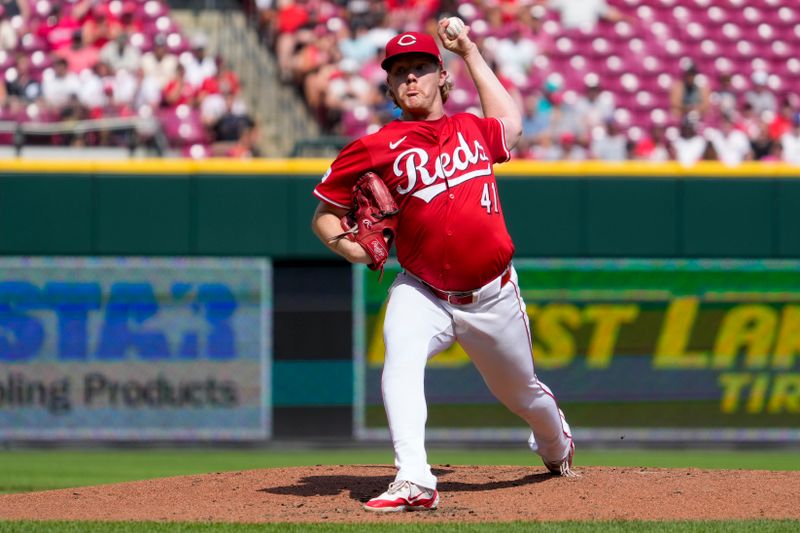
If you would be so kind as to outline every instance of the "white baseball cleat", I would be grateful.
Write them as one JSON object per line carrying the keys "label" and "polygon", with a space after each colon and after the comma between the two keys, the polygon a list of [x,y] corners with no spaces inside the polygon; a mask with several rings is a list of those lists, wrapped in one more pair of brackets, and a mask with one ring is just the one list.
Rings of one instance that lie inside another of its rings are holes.
{"label": "white baseball cleat", "polygon": [[437,490],[421,487],[411,482],[402,480],[398,480],[390,483],[388,490],[379,496],[371,499],[363,506],[365,510],[375,512],[395,512],[407,510],[411,511],[418,510],[432,510],[437,508],[439,501],[439,495]]}
{"label": "white baseball cleat", "polygon": [[572,470],[572,465],[575,449],[574,441],[570,437],[570,444],[567,456],[561,462],[550,462],[544,461],[545,465],[552,474],[564,477],[578,477],[578,474]]}
{"label": "white baseball cleat", "polygon": [[[572,470],[572,466],[575,449],[574,441],[571,433],[571,429],[565,418],[564,412],[560,409],[558,410],[562,424],[562,429],[565,435],[569,440],[569,447],[566,457],[559,461],[554,462],[550,462],[543,459],[544,464],[552,474],[564,477],[580,477],[577,473]],[[538,445],[532,433],[527,441],[531,450],[538,453]]]}

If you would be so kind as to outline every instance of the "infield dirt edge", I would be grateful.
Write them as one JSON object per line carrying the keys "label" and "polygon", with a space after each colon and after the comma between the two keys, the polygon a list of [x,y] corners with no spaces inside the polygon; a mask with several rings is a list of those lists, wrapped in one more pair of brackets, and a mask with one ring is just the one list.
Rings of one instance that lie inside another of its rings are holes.
{"label": "infield dirt edge", "polygon": [[800,486],[800,471],[672,469],[635,467],[576,467],[581,477],[563,478],[548,474],[543,467],[509,466],[435,466],[442,501],[437,511],[379,514],[363,511],[361,503],[385,490],[396,471],[387,465],[321,465],[313,467],[276,468],[194,475],[28,493],[0,495],[0,519],[23,520],[136,521],[256,523],[273,522],[477,522],[598,520],[711,520],[800,519],[800,511],[793,488]]}

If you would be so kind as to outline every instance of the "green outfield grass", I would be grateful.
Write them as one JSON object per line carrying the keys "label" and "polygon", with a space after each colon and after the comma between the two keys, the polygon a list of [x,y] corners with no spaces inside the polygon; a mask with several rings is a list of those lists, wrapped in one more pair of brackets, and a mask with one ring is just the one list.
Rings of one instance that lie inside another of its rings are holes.
{"label": "green outfield grass", "polygon": [[[0,492],[10,493],[92,485],[170,476],[276,467],[324,464],[392,464],[392,453],[388,444],[385,448],[326,450],[313,449],[303,450],[268,449],[240,450],[170,449],[126,450],[17,450],[0,452]],[[762,521],[688,522],[611,522],[466,524],[404,524],[399,530],[397,525],[279,524],[254,525],[236,524],[65,522],[0,521],[0,532],[65,532],[112,533],[143,532],[167,533],[219,531],[225,533],[278,532],[344,533],[355,532],[380,533],[465,532],[469,533],[566,532],[626,532],[651,531],[672,533],[745,531],[779,532],[800,530],[800,521]],[[800,470],[800,452],[786,451],[682,450],[678,451],[621,449],[617,450],[580,450],[576,456],[576,467],[598,465],[611,466],[683,467]],[[531,453],[523,449],[448,449],[432,447],[429,453],[431,464],[506,464],[511,465],[540,464]]]}

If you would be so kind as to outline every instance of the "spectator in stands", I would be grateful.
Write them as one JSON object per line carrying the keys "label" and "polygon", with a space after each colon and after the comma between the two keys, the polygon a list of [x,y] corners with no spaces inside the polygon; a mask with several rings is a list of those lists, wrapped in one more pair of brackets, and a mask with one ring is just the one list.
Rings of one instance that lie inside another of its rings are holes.
{"label": "spectator in stands", "polygon": [[[392,121],[401,119],[402,115],[402,110],[397,107],[390,99],[384,98],[381,102],[374,106],[372,110],[375,120],[375,124],[381,127]],[[385,81],[379,85],[378,94],[386,95],[389,89],[388,85]]]}
{"label": "spectator in stands", "polygon": [[258,129],[251,117],[247,116],[242,122],[241,132],[237,141],[222,153],[225,157],[236,158],[248,158],[259,157],[260,153],[258,147]]}
{"label": "spectator in stands", "polygon": [[781,136],[781,144],[783,148],[783,160],[788,163],[794,165],[800,165],[800,112],[795,112],[792,123],[792,129]]}
{"label": "spectator in stands", "polygon": [[519,86],[525,84],[534,60],[539,54],[536,43],[524,34],[522,24],[514,22],[508,26],[509,31],[506,36],[498,40],[494,53],[494,60],[499,68],[498,72]]}
{"label": "spectator in stands", "polygon": [[18,42],[18,36],[16,31],[9,20],[4,19],[0,14],[0,50],[13,50],[17,48]]}
{"label": "spectator in stands", "polygon": [[200,103],[200,112],[201,120],[208,130],[213,138],[213,130],[222,117],[227,114],[237,117],[242,116],[247,114],[247,107],[244,102],[230,86],[224,85],[218,91],[210,93],[204,97]]}
{"label": "spectator in stands", "polygon": [[317,30],[304,30],[299,32],[302,36],[297,38],[298,46],[296,53],[291,58],[288,80],[298,86],[303,88],[304,92],[311,93],[324,93],[324,87],[328,82],[331,75],[336,72],[337,64],[341,61],[342,57],[338,47],[335,33],[324,33]]}
{"label": "spectator in stands", "polygon": [[141,68],[137,71],[132,73],[122,70],[115,72],[114,89],[114,102],[121,107],[120,112],[125,116],[131,115],[141,111],[148,113],[162,105],[162,88],[156,79],[145,75]]}
{"label": "spectator in stands", "polygon": [[24,104],[35,102],[42,96],[42,90],[40,82],[33,78],[30,71],[30,58],[25,52],[18,52],[15,58],[15,65],[5,72],[5,87],[7,95],[9,101]]}
{"label": "spectator in stands", "polygon": [[697,119],[696,115],[688,115],[682,120],[679,132],[679,136],[672,140],[672,151],[676,160],[684,166],[691,166],[701,160],[716,160],[717,158],[712,144],[708,143],[705,137],[698,133],[697,128]]}
{"label": "spectator in stands", "polygon": [[775,96],[769,88],[767,84],[769,76],[764,70],[757,70],[752,73],[751,78],[753,84],[750,90],[746,92],[744,98],[752,107],[754,113],[758,116],[764,118],[764,113],[767,112],[775,113],[777,106]]}
{"label": "spectator in stands", "polygon": [[200,104],[201,117],[204,117],[204,121],[210,128],[219,119],[226,110],[227,106],[226,102],[228,95],[232,95],[234,99],[234,107],[243,114],[246,112],[246,106],[239,96],[240,90],[240,83],[238,75],[227,67],[222,55],[216,56],[217,72],[215,76],[206,78],[196,94]]}
{"label": "spectator in stands", "polygon": [[730,117],[735,117],[738,112],[738,99],[736,91],[733,87],[732,82],[732,76],[730,72],[721,72],[718,77],[718,86],[716,90],[712,91],[710,98],[711,107],[715,110],[715,115],[719,117],[726,115]]}
{"label": "spectator in stands", "polygon": [[144,105],[152,107],[158,107],[161,97],[161,92],[152,79],[145,79],[140,68],[132,72],[125,69],[120,69],[113,73],[109,67],[108,76],[104,77],[104,83],[107,93],[110,86],[111,104],[121,116],[129,116],[135,114],[134,111]]}
{"label": "spectator in stands", "polygon": [[735,128],[733,116],[723,114],[720,129],[709,128],[706,132],[706,136],[713,146],[720,161],[729,166],[735,166],[744,161],[752,159],[752,153],[749,139],[745,133],[740,130]]}
{"label": "spectator in stands", "polygon": [[542,5],[537,4],[531,5],[525,2],[518,3],[518,11],[517,20],[526,30],[526,38],[533,42],[536,47],[537,54],[546,55],[551,51],[554,43],[553,38],[549,33],[544,30],[544,19],[547,12],[546,8]]}
{"label": "spectator in stands", "polygon": [[616,107],[614,97],[610,92],[601,90],[599,76],[594,73],[589,73],[584,78],[585,92],[577,97],[576,101],[573,106],[573,109],[578,121],[580,130],[585,135],[594,128],[600,126],[604,126],[608,120],[612,118]]}
{"label": "spectator in stands", "polygon": [[79,102],[88,109],[89,118],[99,118],[103,116],[103,111],[109,103],[109,96],[112,91],[112,77],[109,65],[103,62],[98,62],[91,68],[85,69],[78,74],[80,82],[79,89],[77,94]]}
{"label": "spectator in stands", "polygon": [[564,113],[564,103],[563,94],[561,90],[561,80],[557,77],[551,76],[544,82],[537,101],[536,109],[533,119],[535,122],[534,129],[542,131],[544,135],[557,136],[565,132],[562,129],[562,117]]}
{"label": "spectator in stands", "polygon": [[343,59],[339,64],[338,72],[332,77],[327,87],[324,104],[327,111],[327,120],[329,125],[334,126],[338,124],[343,114],[352,111],[359,105],[364,105],[372,109],[382,98],[374,86],[358,75],[358,65],[353,59]]}
{"label": "spectator in stands", "polygon": [[649,130],[649,135],[643,137],[635,144],[633,152],[634,159],[639,160],[655,162],[662,162],[671,160],[673,158],[670,152],[670,146],[666,138],[664,125],[660,124],[652,124]]}
{"label": "spectator in stands", "polygon": [[771,145],[769,152],[763,157],[762,157],[760,161],[763,162],[771,163],[784,161],[785,157],[784,155],[783,146],[780,140],[775,140]]}
{"label": "spectator in stands", "polygon": [[130,36],[136,33],[144,32],[145,30],[143,22],[135,16],[137,8],[135,4],[125,2],[123,5],[122,11],[119,17],[118,31],[121,33],[125,33]]}
{"label": "spectator in stands", "polygon": [[76,73],[69,72],[67,61],[61,57],[55,60],[52,68],[45,70],[42,77],[42,91],[44,100],[49,107],[54,110],[67,106],[73,97],[76,98],[80,88],[80,81]]}
{"label": "spectator in stands", "polygon": [[69,72],[79,73],[86,69],[92,69],[99,59],[100,54],[96,48],[84,45],[82,41],[82,34],[80,30],[76,30],[72,36],[71,46],[57,50],[54,54],[57,57],[63,58],[67,61]]}
{"label": "spectator in stands", "polygon": [[608,4],[606,0],[549,0],[548,6],[559,12],[561,24],[565,29],[576,28],[583,28],[590,29],[597,25],[598,21],[602,19],[612,22],[625,21],[633,22],[631,16]]}
{"label": "spectator in stands", "polygon": [[335,37],[331,34],[321,35],[320,38],[301,47],[293,60],[293,72],[289,75],[301,87],[307,103],[317,117],[323,128],[327,128],[324,102],[328,85],[333,77],[338,74],[338,65],[341,56],[335,44]]}
{"label": "spectator in stands", "polygon": [[689,114],[694,113],[702,120],[709,109],[710,95],[708,84],[698,78],[698,68],[692,59],[685,58],[681,61],[682,77],[673,82],[670,92],[670,108],[675,119],[681,120]]}
{"label": "spectator in stands", "polygon": [[247,144],[253,142],[255,125],[254,121],[248,114],[242,103],[233,94],[227,93],[225,97],[225,108],[220,117],[212,127],[213,136],[215,140],[212,152],[220,155],[230,152],[237,144],[241,145],[235,150],[239,153],[242,149],[241,143]]}
{"label": "spectator in stands", "polygon": [[385,4],[387,11],[387,21],[390,27],[394,28],[400,32],[407,31],[423,31],[422,22],[431,19],[435,19],[439,5],[439,0],[386,0]]}
{"label": "spectator in stands", "polygon": [[543,120],[539,117],[538,109],[539,101],[536,95],[530,94],[523,99],[523,129],[522,138],[528,142],[533,143],[537,137],[547,130],[547,122]]}
{"label": "spectator in stands", "polygon": [[[383,2],[367,2],[367,10],[361,15],[360,20],[370,28],[369,33],[370,37],[377,48],[377,54],[380,55],[384,53],[384,43],[396,35],[399,31],[387,23],[388,16],[388,12]],[[380,62],[377,57],[375,59]]]}
{"label": "spectator in stands", "polygon": [[277,11],[275,15],[275,50],[280,74],[284,82],[291,81],[292,66],[291,62],[297,48],[297,37],[303,34],[298,31],[309,23],[311,19],[311,15],[305,3],[292,0],[277,0]]}
{"label": "spectator in stands", "polygon": [[754,137],[750,137],[751,148],[753,153],[753,159],[760,160],[767,156],[772,152],[775,141],[769,136],[769,127],[767,123],[763,121],[759,121],[757,125],[758,129],[756,134]]}
{"label": "spectator in stands", "polygon": [[504,10],[499,2],[489,2],[484,4],[484,16],[483,18],[487,24],[487,33],[490,35],[497,35],[502,34],[506,21],[504,15]]}
{"label": "spectator in stands", "polygon": [[215,75],[205,79],[199,88],[197,97],[201,101],[210,95],[230,93],[234,95],[238,95],[240,91],[240,81],[238,75],[228,67],[221,55],[215,57],[217,72]]}
{"label": "spectator in stands", "polygon": [[18,36],[17,31],[10,21],[16,16],[20,15],[24,21],[30,20],[30,3],[26,0],[0,0],[0,50],[12,50],[16,49],[18,42]]}
{"label": "spectator in stands", "polygon": [[780,111],[768,125],[768,132],[771,139],[776,140],[780,140],[783,135],[792,129],[792,125],[795,114],[794,107],[790,98],[787,97],[783,99],[781,106]]}
{"label": "spectator in stands", "polygon": [[175,76],[179,59],[167,49],[166,36],[159,34],[154,37],[154,46],[152,50],[144,54],[141,60],[141,67],[145,78],[153,78],[161,89]]}
{"label": "spectator in stands", "polygon": [[736,120],[736,127],[741,130],[747,135],[749,139],[754,139],[759,135],[763,126],[761,117],[755,113],[753,107],[749,102],[745,101],[742,106]]}
{"label": "spectator in stands", "polygon": [[276,21],[277,17],[276,0],[255,0],[254,2],[257,15],[257,22],[260,35],[263,37],[265,43],[269,49],[274,49],[276,34],[277,36]]}
{"label": "spectator in stands", "polygon": [[89,1],[84,0],[73,7],[71,14],[63,14],[60,3],[52,3],[50,7],[50,15],[40,24],[36,30],[37,35],[45,41],[51,50],[57,50],[71,46],[72,41],[72,37],[75,31],[81,31],[81,26],[79,20],[89,8]]}
{"label": "spectator in stands", "polygon": [[162,107],[174,108],[179,105],[185,104],[194,106],[195,100],[196,88],[187,79],[185,68],[180,62],[176,68],[175,74],[171,80],[167,82],[162,91]]}
{"label": "spectator in stands", "polygon": [[81,28],[83,40],[87,47],[91,47],[99,51],[103,47],[110,42],[120,33],[121,29],[119,22],[111,13],[107,4],[103,3],[96,3],[94,6],[87,14]]}
{"label": "spectator in stands", "polygon": [[627,159],[627,137],[621,131],[618,124],[612,117],[605,121],[605,126],[604,130],[600,130],[593,139],[591,143],[590,150],[593,158],[598,160],[607,161],[623,161]]}
{"label": "spectator in stands", "polygon": [[355,61],[360,68],[375,57],[378,49],[375,42],[370,33],[370,28],[364,23],[359,21],[353,25],[351,29],[346,28],[345,37],[338,40],[338,46],[342,59],[349,59]]}
{"label": "spectator in stands", "polygon": [[561,159],[564,153],[561,145],[555,142],[553,136],[548,133],[544,133],[537,138],[537,142],[528,150],[528,154],[532,159],[542,161],[557,161]]}
{"label": "spectator in stands", "polygon": [[560,142],[557,159],[568,161],[583,161],[587,159],[589,155],[587,151],[574,134],[570,132],[565,132],[560,135],[559,142]]}
{"label": "spectator in stands", "polygon": [[0,0],[0,16],[10,19],[20,14],[24,20],[28,20],[30,17],[30,12],[31,6],[29,1],[25,0]]}
{"label": "spectator in stands", "polygon": [[215,76],[217,69],[215,59],[211,56],[206,54],[206,49],[208,44],[208,40],[205,34],[199,33],[192,38],[191,45],[192,49],[190,54],[181,55],[180,61],[184,67],[187,82],[195,87],[199,87],[206,78]]}
{"label": "spectator in stands", "polygon": [[112,40],[107,42],[100,51],[100,60],[108,64],[114,71],[122,69],[132,72],[136,72],[140,67],[142,58],[141,53],[138,48],[130,43],[129,35],[125,32],[121,32]]}

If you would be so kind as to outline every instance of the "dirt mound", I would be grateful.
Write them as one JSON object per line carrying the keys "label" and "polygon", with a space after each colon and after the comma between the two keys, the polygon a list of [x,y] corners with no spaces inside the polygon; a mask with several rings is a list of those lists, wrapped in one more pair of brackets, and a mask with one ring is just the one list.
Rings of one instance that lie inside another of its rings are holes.
{"label": "dirt mound", "polygon": [[438,466],[434,471],[438,477],[442,503],[437,511],[383,515],[362,511],[361,503],[385,490],[396,472],[390,466],[350,465],[283,468],[165,478],[116,484],[0,496],[0,519],[129,520],[243,522],[326,522],[405,521],[432,522],[460,521],[657,519],[672,520],[785,518],[800,519],[796,488],[800,486],[800,472],[596,467],[579,468],[580,478],[561,478],[546,474],[543,468],[512,466]]}

